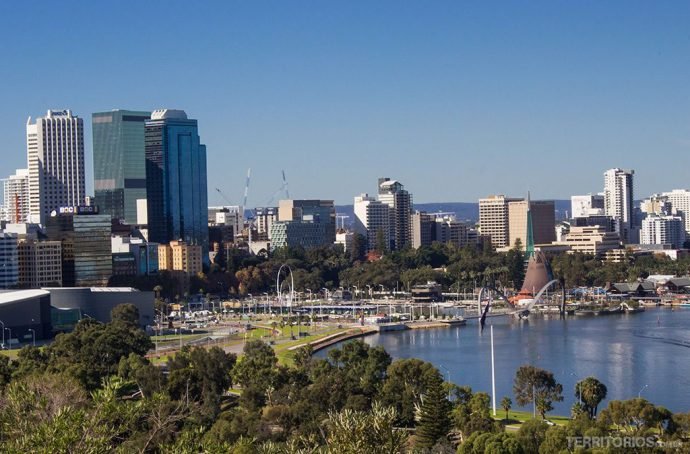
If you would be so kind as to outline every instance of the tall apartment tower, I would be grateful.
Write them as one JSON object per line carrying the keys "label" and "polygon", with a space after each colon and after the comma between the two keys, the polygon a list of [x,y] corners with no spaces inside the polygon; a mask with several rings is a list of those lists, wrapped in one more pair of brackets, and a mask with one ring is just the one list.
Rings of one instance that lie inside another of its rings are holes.
{"label": "tall apartment tower", "polygon": [[30,218],[29,205],[29,173],[28,169],[18,169],[15,174],[3,180],[4,205],[6,209],[5,220],[11,223],[28,223]]}
{"label": "tall apartment tower", "polygon": [[510,244],[509,229],[509,210],[508,206],[510,202],[523,200],[518,198],[509,198],[504,195],[492,195],[485,198],[479,199],[479,222],[481,234],[489,237],[493,248],[500,248],[513,245]]}
{"label": "tall apartment tower", "polygon": [[378,200],[390,207],[390,229],[391,249],[395,250],[399,250],[412,245],[412,196],[404,187],[400,182],[386,178],[378,178]]}
{"label": "tall apartment tower", "polygon": [[632,239],[631,232],[635,225],[635,221],[633,213],[633,182],[634,170],[624,170],[619,168],[616,168],[605,171],[604,175],[604,214],[620,221],[621,231],[619,232],[621,237],[624,242],[628,242]]}
{"label": "tall apartment tower", "polygon": [[642,222],[640,241],[641,244],[668,244],[675,248],[682,248],[686,238],[685,232],[685,228],[683,220],[680,216],[650,214]]}
{"label": "tall apartment tower", "polygon": [[145,141],[146,183],[149,241],[164,244],[179,240],[188,245],[197,245],[202,247],[202,256],[205,264],[209,263],[208,254],[209,248],[207,186],[206,147],[200,143],[197,120],[189,119],[183,110],[162,109],[152,112],[151,119],[145,121]]}
{"label": "tall apartment tower", "polygon": [[354,213],[355,217],[354,228],[355,231],[367,237],[367,250],[371,251],[377,248],[377,239],[381,234],[386,245],[390,245],[390,234],[391,230],[390,223],[391,219],[389,206],[366,194],[362,194],[354,198]]}
{"label": "tall apartment tower", "polygon": [[684,189],[675,189],[669,192],[664,192],[661,196],[665,196],[667,200],[671,205],[672,213],[682,217],[684,223],[684,227],[686,232],[686,236],[690,237],[690,190]]}
{"label": "tall apartment tower", "polygon": [[49,110],[46,116],[37,118],[35,123],[31,123],[31,116],[27,121],[26,129],[27,137],[27,150],[29,177],[29,209],[31,222],[45,225],[46,220],[52,212],[61,207],[83,205],[85,198],[83,120],[75,115],[69,110],[55,111]]}
{"label": "tall apartment tower", "polygon": [[137,224],[137,199],[146,199],[145,131],[145,121],[151,118],[150,112],[118,110],[107,112],[100,112],[92,114],[93,154],[95,202],[101,214],[109,214],[112,218],[131,224]]}

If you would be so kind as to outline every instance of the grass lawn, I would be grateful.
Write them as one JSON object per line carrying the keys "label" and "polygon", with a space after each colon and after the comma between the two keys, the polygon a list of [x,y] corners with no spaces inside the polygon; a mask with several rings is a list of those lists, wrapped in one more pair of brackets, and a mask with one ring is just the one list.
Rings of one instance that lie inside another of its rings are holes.
{"label": "grass lawn", "polygon": [[10,358],[10,360],[16,360],[18,355],[19,350],[20,351],[19,347],[11,350],[0,350],[0,354],[1,354]]}
{"label": "grass lawn", "polygon": [[274,350],[279,361],[279,363],[286,365],[292,365],[294,361],[294,355],[296,350],[288,350],[292,347],[312,342],[327,336],[334,334],[348,331],[348,328],[334,328],[327,331],[293,340],[281,343],[274,346]]}
{"label": "grass lawn", "polygon": [[[510,410],[507,423],[510,425],[518,425],[528,420],[533,419],[533,413],[526,411],[518,411]],[[558,425],[564,425],[569,422],[570,418],[562,416],[547,414],[546,419]],[[504,421],[506,416],[504,410],[497,408],[497,413],[494,419]],[[536,418],[540,419],[539,414]]]}
{"label": "grass lawn", "polygon": [[173,334],[157,336],[150,336],[151,342],[166,342],[179,341],[181,337],[183,342],[197,339],[210,335],[207,333],[193,333],[191,334],[182,334],[181,336],[178,334]]}

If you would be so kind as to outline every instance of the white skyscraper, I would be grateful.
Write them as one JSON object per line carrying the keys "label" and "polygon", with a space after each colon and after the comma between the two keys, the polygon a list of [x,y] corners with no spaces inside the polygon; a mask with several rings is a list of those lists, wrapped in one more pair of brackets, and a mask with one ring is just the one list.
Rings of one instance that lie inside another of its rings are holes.
{"label": "white skyscraper", "polygon": [[399,181],[388,179],[390,178],[379,178],[378,183],[378,200],[390,207],[390,227],[391,231],[390,236],[392,245],[394,249],[399,250],[412,245],[412,196]]}
{"label": "white skyscraper", "polygon": [[685,230],[683,221],[680,216],[663,215],[649,214],[642,222],[640,238],[640,244],[669,244],[676,248],[682,248],[685,241]]}
{"label": "white skyscraper", "polygon": [[686,234],[690,235],[690,190],[682,189],[675,189],[669,192],[661,193],[671,205],[672,213],[683,218]]}
{"label": "white skyscraper", "polygon": [[27,150],[29,177],[29,209],[31,222],[44,224],[52,211],[64,206],[78,206],[84,204],[85,192],[83,125],[83,119],[73,116],[71,110],[49,111],[46,116],[37,118],[35,123],[31,123],[31,116],[27,121]]}
{"label": "white skyscraper", "polygon": [[391,219],[390,212],[390,207],[386,204],[379,201],[367,194],[362,194],[354,198],[354,211],[355,217],[354,230],[358,233],[367,236],[367,250],[374,250],[377,246],[377,237],[380,231],[387,246],[390,244],[390,236],[391,232],[390,223]]}
{"label": "white skyscraper", "polygon": [[634,170],[626,170],[615,168],[605,171],[604,176],[604,214],[620,220],[621,230],[620,235],[624,242],[631,241],[631,231],[634,227],[633,204],[633,180]]}
{"label": "white skyscraper", "polygon": [[28,169],[18,169],[15,174],[3,180],[4,198],[4,202],[5,212],[2,219],[12,223],[25,223],[29,222],[29,174]]}

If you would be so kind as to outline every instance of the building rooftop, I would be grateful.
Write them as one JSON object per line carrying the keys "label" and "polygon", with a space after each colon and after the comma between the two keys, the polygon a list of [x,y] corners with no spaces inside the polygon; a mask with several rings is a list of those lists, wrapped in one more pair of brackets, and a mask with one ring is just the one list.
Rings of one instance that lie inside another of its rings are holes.
{"label": "building rooftop", "polygon": [[30,290],[16,290],[0,291],[0,304],[4,304],[16,302],[30,299],[49,295],[49,292],[45,290],[34,289]]}
{"label": "building rooftop", "polygon": [[157,109],[152,112],[151,117],[152,120],[173,119],[188,119],[187,115],[184,110],[168,109]]}

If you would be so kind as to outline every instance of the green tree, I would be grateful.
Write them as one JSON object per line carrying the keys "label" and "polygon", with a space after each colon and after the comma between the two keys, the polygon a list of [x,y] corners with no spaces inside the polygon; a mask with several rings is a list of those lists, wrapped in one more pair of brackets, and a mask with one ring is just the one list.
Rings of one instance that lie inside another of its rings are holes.
{"label": "green tree", "polygon": [[524,454],[525,452],[514,433],[501,432],[497,433],[475,432],[466,439],[458,448],[458,454],[473,454],[477,453],[498,454]]}
{"label": "green tree", "polygon": [[422,396],[421,402],[418,413],[418,421],[415,434],[415,445],[420,448],[430,449],[440,440],[446,437],[451,428],[450,417],[450,404],[447,399],[443,387],[443,381],[439,373],[434,377],[430,377],[426,394]]}
{"label": "green tree", "polygon": [[244,389],[242,395],[243,403],[248,406],[253,408],[262,406],[266,398],[270,401],[271,392],[275,388],[279,374],[277,362],[277,358],[273,349],[267,344],[258,340],[251,340],[245,344],[242,356],[235,366],[233,372],[233,376],[236,382],[240,384]]}
{"label": "green tree", "polygon": [[10,361],[9,357],[5,355],[0,355],[0,390],[4,389],[10,382],[12,377],[14,368]]}
{"label": "green tree", "polygon": [[236,360],[235,355],[226,353],[218,347],[213,347],[208,350],[202,347],[191,348],[186,345],[182,350],[168,361],[168,393],[174,399],[184,399],[202,402],[210,413],[216,413],[219,409],[220,398],[232,384],[232,377],[231,373]]}
{"label": "green tree", "polygon": [[122,323],[130,328],[134,329],[139,326],[139,322],[140,316],[138,308],[132,304],[121,304],[112,309],[111,313],[111,317],[112,323]]}
{"label": "green tree", "polygon": [[[132,353],[141,356],[145,355],[153,346],[152,342],[147,334],[132,323],[129,317],[120,318],[116,310],[116,317],[111,323],[103,324],[91,319],[82,319],[76,326],[73,332],[66,334],[59,334],[51,345],[46,348],[46,355],[48,359],[47,370],[51,372],[65,372],[78,379],[87,389],[92,390],[99,387],[103,378],[117,373],[120,360],[127,357]],[[122,313],[131,315],[130,310],[123,310]]]}
{"label": "green tree", "polygon": [[518,405],[524,406],[534,401],[542,418],[545,418],[546,413],[552,409],[552,403],[555,401],[563,401],[562,385],[557,382],[551,372],[529,365],[523,365],[517,371],[515,376],[513,389]]}
{"label": "green tree", "polygon": [[578,382],[575,387],[575,396],[581,402],[583,409],[591,419],[596,418],[598,406],[606,397],[607,393],[607,387],[594,377],[588,377]]}
{"label": "green tree", "polygon": [[341,454],[380,453],[388,453],[392,454],[404,452],[407,439],[407,431],[394,427],[397,416],[395,410],[391,407],[385,407],[375,402],[371,411],[364,412],[346,409],[340,412],[329,413],[327,424],[328,429],[327,442],[328,452]]}
{"label": "green tree", "polygon": [[549,426],[543,421],[536,419],[531,419],[522,423],[517,433],[517,439],[522,447],[523,451],[526,453],[538,453],[540,446],[545,439]]}
{"label": "green tree", "polygon": [[385,233],[382,228],[379,228],[376,233],[375,251],[380,254],[384,254],[389,248],[386,241],[386,237]]}
{"label": "green tree", "polygon": [[408,427],[414,426],[415,418],[415,408],[421,404],[421,396],[427,393],[429,385],[439,374],[438,370],[430,363],[414,358],[397,360],[391,363],[386,372],[386,376],[379,398],[383,404],[395,408],[399,419],[398,424]]}
{"label": "green tree", "polygon": [[512,401],[509,397],[505,396],[506,397],[503,397],[501,401],[501,405],[502,409],[506,412],[506,421],[509,417],[509,412],[512,406]]}
{"label": "green tree", "polygon": [[669,413],[664,409],[655,406],[643,398],[637,398],[628,400],[616,400],[610,401],[606,409],[602,410],[597,420],[603,427],[607,427],[614,426],[616,429],[629,434],[644,434],[649,430],[657,428],[665,429],[664,425],[666,425],[671,422]]}
{"label": "green tree", "polygon": [[498,424],[491,415],[490,408],[490,398],[488,394],[482,392],[472,393],[470,388],[462,390],[456,401],[456,405],[453,411],[453,420],[456,428],[464,438],[465,438],[476,432],[487,433],[492,433],[499,430]]}

